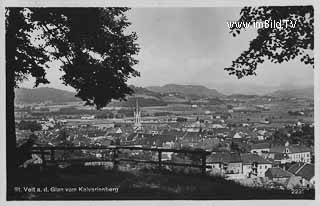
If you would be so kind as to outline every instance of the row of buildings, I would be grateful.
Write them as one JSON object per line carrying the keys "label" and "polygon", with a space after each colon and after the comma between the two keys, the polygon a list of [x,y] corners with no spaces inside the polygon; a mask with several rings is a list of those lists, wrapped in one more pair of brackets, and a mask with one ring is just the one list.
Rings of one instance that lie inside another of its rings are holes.
{"label": "row of buildings", "polygon": [[[206,162],[207,172],[211,175],[216,175],[221,176],[238,181],[241,183],[248,184],[254,179],[260,178],[258,179],[265,183],[260,185],[265,187],[267,183],[276,183],[284,188],[290,189],[299,188],[314,188],[315,182],[314,165],[309,163],[303,162],[293,162],[288,165],[280,165],[276,162],[271,159],[266,159],[256,154],[249,153],[245,154],[229,153],[218,153],[209,155]],[[257,186],[256,184],[251,186]]]}

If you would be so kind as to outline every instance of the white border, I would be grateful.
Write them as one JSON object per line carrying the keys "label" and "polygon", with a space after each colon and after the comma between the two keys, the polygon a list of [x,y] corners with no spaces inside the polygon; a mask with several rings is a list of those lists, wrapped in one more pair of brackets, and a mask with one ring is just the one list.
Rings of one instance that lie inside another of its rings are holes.
{"label": "white border", "polygon": [[[320,70],[319,72],[320,58],[320,2],[316,0],[287,0],[283,1],[277,0],[266,0],[262,1],[256,0],[191,0],[161,0],[163,1],[152,0],[66,0],[1,0],[1,32],[0,63],[1,61],[0,80],[1,103],[0,111],[1,115],[0,128],[0,151],[1,173],[0,177],[1,183],[6,181],[6,167],[5,163],[6,155],[6,145],[5,140],[6,135],[5,122],[6,122],[5,107],[5,49],[4,8],[16,6],[17,7],[101,7],[112,6],[143,7],[231,7],[254,6],[275,6],[314,5],[315,21],[314,27],[315,29],[315,42],[314,55],[315,59],[314,78],[314,93],[315,115],[315,167],[315,173],[320,175],[319,151],[320,147],[319,143],[320,129]],[[308,205],[319,205],[320,201],[319,186],[320,176],[316,175],[316,200],[250,200],[242,201],[238,200],[234,201],[225,200],[209,201],[6,201],[6,184],[0,184],[0,205],[60,205],[73,204],[78,206],[87,205],[104,205],[108,204],[117,205],[126,205],[130,204],[139,205],[174,205],[178,204],[189,205],[228,205],[232,204],[237,206],[248,205],[267,204],[265,205],[295,204],[307,206]]]}
{"label": "white border", "polygon": [[44,7],[94,7],[113,6],[142,7],[229,7],[254,6],[265,6],[272,5],[276,6],[303,5],[314,5],[318,2],[315,0],[265,0],[262,2],[258,0],[89,0],[91,1],[83,0],[3,0],[3,5],[10,7],[10,6],[27,7],[25,6]]}

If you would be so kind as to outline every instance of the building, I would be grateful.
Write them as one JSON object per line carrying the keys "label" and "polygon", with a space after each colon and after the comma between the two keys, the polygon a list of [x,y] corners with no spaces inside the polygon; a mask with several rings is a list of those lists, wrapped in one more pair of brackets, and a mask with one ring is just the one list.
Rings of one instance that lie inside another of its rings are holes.
{"label": "building", "polygon": [[270,151],[270,147],[269,143],[259,143],[257,144],[253,144],[251,147],[251,148],[250,152],[254,154],[257,154],[261,156],[264,153],[269,153]]}
{"label": "building", "polygon": [[265,173],[265,177],[266,177],[270,180],[281,183],[286,183],[291,176],[293,176],[294,175],[289,172],[277,167],[273,168],[269,168]]}
{"label": "building", "polygon": [[281,185],[286,188],[291,190],[301,186],[301,178],[296,176],[291,173],[280,168],[270,168],[266,171],[265,175],[268,179],[269,180],[276,183]]}
{"label": "building", "polygon": [[139,110],[138,99],[136,101],[136,111],[134,113],[134,124],[133,128],[135,132],[140,132],[142,131],[141,116],[141,111]]}
{"label": "building", "polygon": [[207,157],[206,162],[207,172],[214,174],[224,175],[225,174],[242,174],[242,163],[240,155],[238,153],[222,152],[220,153],[216,153],[212,154]]}
{"label": "building", "polygon": [[99,123],[95,124],[92,124],[93,126],[100,130],[105,130],[114,128],[115,124],[113,123]]}
{"label": "building", "polygon": [[286,160],[286,162],[300,162],[311,163],[311,149],[305,146],[301,145],[290,145],[289,142],[286,142],[284,146],[280,145],[275,145],[270,148],[270,154],[271,159],[273,154],[274,155],[278,153],[285,154]]}
{"label": "building", "polygon": [[85,116],[81,116],[81,120],[91,120],[95,119],[95,116],[93,115],[87,115]]}
{"label": "building", "polygon": [[205,123],[201,122],[199,120],[197,121],[185,126],[183,129],[184,131],[191,132],[199,132],[204,128],[206,127]]}
{"label": "building", "polygon": [[315,171],[314,166],[313,164],[303,163],[296,163],[289,168],[288,171],[289,172],[296,176],[301,178],[300,181],[300,185],[303,187],[311,188],[315,186]]}
{"label": "building", "polygon": [[248,177],[256,176],[259,177],[265,177],[265,173],[268,169],[272,167],[272,162],[256,154],[253,154],[249,153],[247,154],[241,154],[241,158],[243,167],[243,174]]}
{"label": "building", "polygon": [[233,138],[237,139],[241,139],[242,137],[237,131],[233,136]]}

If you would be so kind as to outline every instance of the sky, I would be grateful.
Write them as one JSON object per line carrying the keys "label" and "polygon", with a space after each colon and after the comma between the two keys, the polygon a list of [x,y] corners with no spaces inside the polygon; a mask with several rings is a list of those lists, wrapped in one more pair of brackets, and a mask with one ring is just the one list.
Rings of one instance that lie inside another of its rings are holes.
{"label": "sky", "polygon": [[[215,89],[226,94],[237,93],[258,94],[267,93],[271,90],[286,89],[296,87],[304,87],[313,85],[313,69],[309,66],[302,64],[299,60],[295,60],[280,64],[275,64],[266,62],[258,66],[257,72],[257,76],[246,77],[239,80],[234,76],[228,75],[224,68],[230,66],[232,61],[238,57],[244,50],[248,49],[250,40],[254,39],[257,34],[256,30],[252,28],[242,32],[238,37],[233,37],[229,32],[227,21],[236,21],[239,17],[241,8],[223,7],[218,7],[214,8],[133,8],[127,12],[128,19],[132,24],[127,31],[135,31],[138,36],[137,42],[141,49],[137,58],[139,62],[134,68],[140,72],[141,76],[136,78],[129,79],[128,83],[137,86],[161,86],[167,84],[188,84],[201,85]],[[59,63],[53,62],[50,69],[47,72],[47,77],[51,83],[45,86],[73,91],[72,88],[64,86],[60,80],[61,73],[58,69]],[[24,82],[21,87],[32,87],[33,79],[30,78],[31,81]]]}

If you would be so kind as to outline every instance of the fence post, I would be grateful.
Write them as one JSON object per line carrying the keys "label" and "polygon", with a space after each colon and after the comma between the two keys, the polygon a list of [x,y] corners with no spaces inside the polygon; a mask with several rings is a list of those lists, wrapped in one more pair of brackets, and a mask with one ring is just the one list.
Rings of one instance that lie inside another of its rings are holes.
{"label": "fence post", "polygon": [[46,166],[45,156],[45,153],[43,152],[45,152],[41,147],[40,149],[42,162],[42,166],[44,170]]}
{"label": "fence post", "polygon": [[54,148],[51,148],[50,159],[50,160],[54,161],[55,159],[55,152]]}
{"label": "fence post", "polygon": [[162,154],[161,150],[158,150],[158,165],[160,172],[162,168]]}
{"label": "fence post", "polygon": [[118,167],[117,163],[118,165],[117,158],[117,150],[119,149],[115,148],[111,150],[113,150],[113,155],[112,159],[113,163],[113,169],[117,170],[117,165]]}
{"label": "fence post", "polygon": [[206,174],[206,154],[204,151],[202,154],[202,162],[201,171],[203,175]]}

